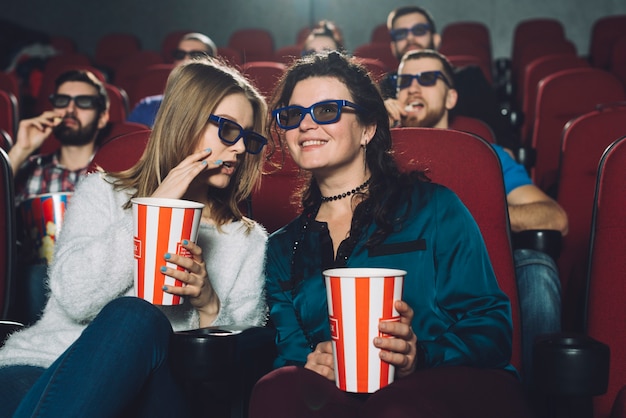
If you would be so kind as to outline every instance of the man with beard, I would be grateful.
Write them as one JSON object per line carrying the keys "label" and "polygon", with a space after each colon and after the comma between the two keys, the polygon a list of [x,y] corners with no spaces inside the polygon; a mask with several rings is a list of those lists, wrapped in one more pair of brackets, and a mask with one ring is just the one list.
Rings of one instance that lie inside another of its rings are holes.
{"label": "man with beard", "polygon": [[[448,129],[451,118],[448,112],[454,108],[461,94],[455,90],[452,75],[453,69],[446,57],[432,49],[407,52],[400,63],[396,77],[397,99],[385,101],[390,120],[401,127],[420,127]],[[561,331],[561,310],[560,282],[557,267],[553,259],[545,253],[529,249],[515,249],[514,256],[522,321],[523,360],[524,378],[530,384],[532,344],[536,335]],[[527,230],[559,230],[563,236],[568,233],[568,218],[561,206],[532,183],[523,165],[517,163],[503,147],[492,144],[501,162],[506,192],[511,231],[516,232]]]}
{"label": "man with beard", "polygon": [[[55,93],[49,97],[53,110],[46,111],[34,118],[22,120],[19,125],[16,142],[8,153],[15,178],[15,200],[17,206],[36,196],[48,193],[73,192],[77,183],[86,172],[96,150],[98,134],[107,124],[109,117],[108,111],[109,103],[105,87],[91,72],[80,70],[71,70],[59,76],[55,83]],[[34,322],[44,305],[46,300],[45,281],[47,264],[41,258],[33,257],[33,247],[26,242],[30,234],[23,233],[19,248],[20,271],[23,276],[17,282],[18,303],[14,304],[20,308],[21,312],[15,314],[16,318],[28,323]],[[62,145],[55,153],[33,155],[52,132]]]}
{"label": "man with beard", "polygon": [[[454,69],[451,79],[459,92],[458,102],[451,114],[457,114],[480,119],[489,125],[493,131],[498,143],[510,148],[515,148],[519,146],[519,141],[506,119],[502,116],[495,91],[489,83],[478,66],[471,65]],[[390,47],[399,62],[407,52],[415,50],[430,49],[435,50],[439,48],[441,41],[441,35],[437,33],[435,23],[430,13],[426,10],[417,6],[404,6],[391,11],[387,19],[387,26],[389,30],[391,39]],[[394,80],[395,71],[382,78],[379,86],[383,97],[387,99],[396,97],[396,86]]]}

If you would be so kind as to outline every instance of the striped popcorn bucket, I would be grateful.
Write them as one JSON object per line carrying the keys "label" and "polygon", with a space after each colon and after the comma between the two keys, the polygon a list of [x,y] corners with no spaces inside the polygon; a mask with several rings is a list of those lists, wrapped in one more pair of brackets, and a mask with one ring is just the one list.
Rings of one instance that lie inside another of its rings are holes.
{"label": "striped popcorn bucket", "polygon": [[166,263],[163,257],[167,253],[183,255],[190,257],[189,253],[181,244],[183,240],[196,241],[202,212],[203,204],[195,202],[175,199],[151,198],[133,198],[132,201],[134,225],[134,251],[135,265],[134,272],[136,296],[144,299],[156,305],[177,305],[183,303],[183,297],[167,293],[162,290],[162,286],[182,286],[182,282],[165,276],[160,270],[163,265],[180,270],[185,270],[172,263]]}
{"label": "striped popcorn bucket", "polygon": [[49,264],[52,262],[54,247],[57,238],[61,230],[66,209],[71,197],[73,193],[69,192],[53,193],[39,195],[23,202],[20,207],[21,215],[21,220],[24,228],[25,238],[25,244],[31,252],[27,258],[36,262],[41,262]]}
{"label": "striped popcorn bucket", "polygon": [[324,271],[327,294],[329,319],[335,364],[335,380],[338,388],[348,392],[371,393],[393,382],[395,370],[393,366],[379,359],[379,350],[373,344],[374,337],[382,336],[378,329],[379,321],[398,321],[400,317],[394,306],[394,301],[402,299],[403,282],[406,271],[393,269],[373,268],[338,268]]}

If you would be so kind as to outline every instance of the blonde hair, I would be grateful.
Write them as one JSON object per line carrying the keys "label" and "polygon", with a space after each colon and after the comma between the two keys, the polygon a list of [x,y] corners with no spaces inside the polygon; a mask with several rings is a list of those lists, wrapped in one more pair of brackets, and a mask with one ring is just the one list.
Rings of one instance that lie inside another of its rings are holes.
{"label": "blonde hair", "polygon": [[[131,168],[122,172],[112,174],[116,189],[135,189],[134,197],[150,196],[156,190],[168,173],[190,154],[194,153],[201,136],[209,122],[209,116],[226,96],[239,93],[244,94],[252,106],[254,117],[252,129],[256,132],[264,132],[267,116],[267,105],[261,94],[236,70],[213,58],[193,60],[174,68],[168,79],[163,100],[156,117],[155,123],[146,148],[140,160]],[[243,217],[238,205],[249,196],[260,180],[263,153],[251,154],[246,152],[240,155],[240,164],[229,184],[224,190],[207,186],[207,194],[210,204],[210,211],[218,226]]]}

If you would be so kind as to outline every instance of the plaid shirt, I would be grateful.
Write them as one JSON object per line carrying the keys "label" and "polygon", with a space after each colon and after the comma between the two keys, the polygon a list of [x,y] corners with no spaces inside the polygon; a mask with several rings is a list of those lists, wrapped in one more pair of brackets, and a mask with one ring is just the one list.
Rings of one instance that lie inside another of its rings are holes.
{"label": "plaid shirt", "polygon": [[37,155],[30,158],[20,167],[15,180],[15,203],[17,207],[24,201],[37,195],[48,193],[69,192],[73,192],[78,181],[87,171],[87,167],[74,171],[69,170],[60,164],[57,153],[46,155]]}

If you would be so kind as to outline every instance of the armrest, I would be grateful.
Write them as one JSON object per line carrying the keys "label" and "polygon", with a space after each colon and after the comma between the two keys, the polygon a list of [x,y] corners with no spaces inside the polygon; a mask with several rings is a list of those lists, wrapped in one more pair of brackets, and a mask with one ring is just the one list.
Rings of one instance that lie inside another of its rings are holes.
{"label": "armrest", "polygon": [[577,334],[558,333],[541,336],[536,339],[533,348],[533,376],[539,390],[545,394],[562,397],[569,396],[593,396],[605,393],[608,386],[610,351],[608,346],[588,336]]}
{"label": "armrest", "polygon": [[223,327],[210,327],[174,333],[170,341],[170,363],[173,374],[181,384],[185,392],[189,395],[194,415],[203,416],[207,410],[218,411],[215,416],[247,417],[247,403],[252,389],[257,380],[272,369],[276,355],[275,336],[276,332],[272,327],[225,326]]}
{"label": "armrest", "polygon": [[562,236],[559,230],[527,230],[523,231],[512,233],[512,243],[513,249],[531,249],[544,252],[551,256],[555,261],[559,258],[562,247]]}

